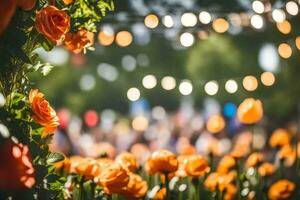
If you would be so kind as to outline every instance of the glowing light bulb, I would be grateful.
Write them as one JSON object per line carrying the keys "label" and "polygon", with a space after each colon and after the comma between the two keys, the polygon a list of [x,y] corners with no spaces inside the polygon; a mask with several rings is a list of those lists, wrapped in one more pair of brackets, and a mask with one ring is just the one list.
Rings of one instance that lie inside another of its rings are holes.
{"label": "glowing light bulb", "polygon": [[217,94],[217,93],[219,89],[218,83],[215,81],[210,81],[206,83],[204,87],[205,92],[209,95],[213,96],[213,95]]}
{"label": "glowing light bulb", "polygon": [[284,34],[289,34],[291,32],[291,28],[292,28],[290,23],[286,20],[281,23],[276,23],[276,25],[279,31]]}
{"label": "glowing light bulb", "polygon": [[163,17],[163,21],[162,21],[165,27],[166,26],[168,28],[170,28],[174,26],[174,22],[173,18],[169,15],[167,15]]}
{"label": "glowing light bulb", "polygon": [[175,88],[176,86],[176,81],[173,77],[169,76],[166,76],[162,78],[161,83],[163,89],[167,90],[171,90]]}
{"label": "glowing light bulb", "polygon": [[192,93],[193,88],[192,83],[188,80],[184,80],[180,83],[179,88],[179,90],[182,95],[188,95]]}
{"label": "glowing light bulb", "polygon": [[261,74],[261,82],[266,86],[272,86],[275,82],[275,77],[273,73],[269,72],[265,72]]}
{"label": "glowing light bulb", "polygon": [[130,88],[127,92],[127,96],[130,101],[137,101],[140,97],[140,93],[139,89],[132,87],[134,88]]}
{"label": "glowing light bulb", "polygon": [[130,45],[132,43],[133,39],[132,34],[130,32],[126,31],[121,31],[117,33],[116,37],[116,41],[117,45],[119,45],[121,47],[126,47]]}
{"label": "glowing light bulb", "polygon": [[281,57],[286,59],[291,57],[292,55],[292,49],[290,45],[286,43],[281,43],[283,44],[280,44],[278,48],[278,52]]}
{"label": "glowing light bulb", "polygon": [[155,87],[157,85],[157,81],[155,76],[153,75],[148,75],[144,77],[142,81],[143,86],[147,89],[151,89]]}
{"label": "glowing light bulb", "polygon": [[153,29],[157,27],[159,23],[159,20],[157,16],[153,14],[149,14],[151,15],[147,15],[144,20],[144,22],[145,26],[151,29]]}
{"label": "glowing light bulb", "polygon": [[298,15],[299,11],[299,7],[298,7],[297,3],[294,2],[294,1],[290,1],[286,3],[286,10],[289,14],[294,16]]}
{"label": "glowing light bulb", "polygon": [[286,18],[285,12],[283,10],[279,9],[276,9],[272,11],[272,17],[274,21],[279,23],[283,22]]}
{"label": "glowing light bulb", "polygon": [[256,29],[261,29],[263,27],[264,23],[264,22],[263,18],[259,15],[253,15],[250,20],[251,25]]}
{"label": "glowing light bulb", "polygon": [[258,86],[258,82],[256,78],[257,77],[251,76],[246,76],[243,80],[243,87],[248,91],[252,91],[256,90]]}
{"label": "glowing light bulb", "polygon": [[188,27],[194,27],[197,23],[197,18],[195,14],[193,13],[184,13],[181,18],[181,22],[183,26]]}
{"label": "glowing light bulb", "polygon": [[202,11],[201,13],[200,11],[199,17],[199,21],[203,24],[209,24],[211,22],[212,18],[210,14],[211,13],[205,12],[207,11]]}
{"label": "glowing light bulb", "polygon": [[222,33],[226,32],[229,28],[229,23],[223,18],[217,18],[219,19],[215,19],[213,22],[212,26],[214,30],[218,33]]}
{"label": "glowing light bulb", "polygon": [[193,45],[195,40],[194,36],[193,35],[193,34],[186,32],[184,34],[183,32],[180,36],[180,44],[181,42],[182,46],[187,47],[189,47]]}
{"label": "glowing light bulb", "polygon": [[265,7],[263,3],[261,1],[255,0],[257,1],[253,1],[252,6],[253,11],[259,14],[261,14],[265,11]]}
{"label": "glowing light bulb", "polygon": [[232,94],[236,92],[238,90],[238,86],[235,80],[228,80],[225,84],[225,89],[228,93]]}

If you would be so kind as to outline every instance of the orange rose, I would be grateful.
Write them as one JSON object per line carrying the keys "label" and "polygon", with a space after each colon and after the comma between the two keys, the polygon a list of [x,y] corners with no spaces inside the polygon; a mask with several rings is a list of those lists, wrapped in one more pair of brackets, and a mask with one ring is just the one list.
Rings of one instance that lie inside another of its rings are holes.
{"label": "orange rose", "polygon": [[246,162],[246,166],[249,168],[252,167],[256,167],[262,162],[264,157],[262,153],[255,152],[251,154],[248,158]]}
{"label": "orange rose", "polygon": [[275,168],[273,164],[266,162],[267,163],[263,163],[260,167],[259,165],[258,171],[260,175],[264,177],[264,176],[268,176],[272,175],[275,171]]}
{"label": "orange rose", "polygon": [[53,108],[49,105],[48,101],[44,99],[44,94],[40,93],[36,88],[35,90],[31,90],[29,94],[29,101],[31,104],[31,108],[33,112],[33,116],[32,117],[35,122],[45,127],[42,135],[42,137],[45,137],[50,134],[55,132],[57,128],[59,125],[59,120]]}
{"label": "orange rose", "polygon": [[132,172],[133,172],[138,168],[138,164],[135,156],[132,154],[128,152],[124,152],[120,154],[119,154],[116,159],[116,162],[120,164],[126,169],[127,169]]}
{"label": "orange rose", "polygon": [[54,6],[50,6],[43,8],[37,12],[36,17],[36,22],[35,26],[38,32],[42,34],[48,39],[55,44],[61,44],[62,42],[65,38],[65,34],[69,31],[70,27],[70,18],[68,14],[64,11],[60,10]]}
{"label": "orange rose", "polygon": [[176,155],[169,151],[165,150],[160,150],[153,153],[148,161],[148,164],[151,172],[156,173],[158,172],[163,173],[169,173],[174,172],[177,170],[178,166],[178,160],[176,159]]}
{"label": "orange rose", "polygon": [[108,168],[104,169],[104,171],[102,171],[99,177],[99,185],[103,187],[105,192],[108,194],[117,193],[121,193],[124,191],[124,187],[126,187],[129,181],[129,175],[126,169],[124,169],[121,165],[117,164],[113,164]]}
{"label": "orange rose", "polygon": [[36,0],[17,0],[17,5],[23,9],[23,10],[28,11],[34,8],[35,4],[36,4]]}
{"label": "orange rose", "polygon": [[208,162],[203,156],[199,155],[193,155],[195,156],[190,156],[187,160],[187,162],[185,166],[185,170],[187,174],[188,175],[193,177],[197,177],[202,176],[206,173],[209,172],[210,168]]}
{"label": "orange rose", "polygon": [[232,156],[228,155],[227,155],[223,157],[220,161],[217,167],[217,172],[221,174],[225,174],[229,172],[232,168],[236,166],[236,162],[234,158]]}
{"label": "orange rose", "polygon": [[276,129],[272,134],[269,141],[270,146],[274,148],[277,147],[282,147],[286,145],[290,144],[290,134],[284,129]]}
{"label": "orange rose", "polygon": [[271,185],[271,186],[268,191],[268,198],[271,200],[279,200],[288,199],[290,198],[292,194],[295,189],[295,184],[289,181],[290,180],[282,179],[284,180],[280,180]]}
{"label": "orange rose", "polygon": [[225,125],[225,121],[223,117],[219,115],[214,115],[210,117],[209,118],[206,124],[206,126],[207,130],[212,133],[216,133],[220,132],[224,129]]}
{"label": "orange rose", "polygon": [[69,50],[76,54],[80,53],[85,48],[92,45],[94,42],[94,34],[84,29],[82,29],[75,33],[67,33],[65,38],[64,43],[65,48]]}
{"label": "orange rose", "polygon": [[16,0],[0,0],[0,34],[1,35],[9,24],[15,12],[16,6]]}
{"label": "orange rose", "polygon": [[262,104],[260,100],[256,100],[252,98],[246,98],[239,106],[237,112],[237,116],[240,122],[246,124],[252,124],[256,123],[262,119],[263,115],[263,111]]}
{"label": "orange rose", "polygon": [[128,184],[125,189],[122,193],[125,197],[126,199],[131,200],[140,199],[146,195],[148,189],[147,182],[143,181],[141,177],[140,176],[133,173],[130,173],[129,176],[130,177],[129,180]]}

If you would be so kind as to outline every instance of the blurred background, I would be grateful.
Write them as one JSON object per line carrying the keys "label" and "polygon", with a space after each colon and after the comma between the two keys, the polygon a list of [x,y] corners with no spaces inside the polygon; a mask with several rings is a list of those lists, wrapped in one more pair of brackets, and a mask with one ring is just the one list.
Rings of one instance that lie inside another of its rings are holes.
{"label": "blurred background", "polygon": [[[224,0],[151,0],[124,0],[116,2],[116,11],[104,18],[101,27],[95,37],[95,50],[82,54],[71,54],[60,46],[49,52],[37,50],[43,60],[55,66],[49,75],[42,79],[37,75],[32,78],[36,87],[41,90],[56,109],[61,121],[61,126],[54,138],[53,147],[67,154],[78,154],[95,157],[104,151],[113,156],[116,152],[131,149],[135,143],[149,144],[150,149],[167,148],[180,152],[180,144],[190,143],[196,146],[198,152],[206,151],[207,141],[214,140],[205,125],[209,117],[218,114],[223,116],[227,126],[218,139],[220,147],[226,153],[231,147],[231,138],[246,130],[235,118],[237,105],[247,97],[259,98],[263,103],[265,115],[257,131],[262,133],[257,144],[263,146],[268,137],[273,130],[280,127],[288,128],[293,133],[297,132],[300,109],[299,99],[300,95],[300,56],[299,1],[263,0],[259,1],[237,0],[228,1]],[[95,147],[95,152],[89,149]]]}

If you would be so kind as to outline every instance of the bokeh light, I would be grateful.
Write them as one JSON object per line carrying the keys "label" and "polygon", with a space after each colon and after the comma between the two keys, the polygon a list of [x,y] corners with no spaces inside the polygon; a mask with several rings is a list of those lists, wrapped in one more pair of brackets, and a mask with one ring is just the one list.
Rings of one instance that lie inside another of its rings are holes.
{"label": "bokeh light", "polygon": [[290,45],[286,43],[283,43],[279,45],[278,48],[278,52],[281,57],[285,59],[290,58],[292,55],[292,49]]}
{"label": "bokeh light", "polygon": [[272,86],[275,82],[275,77],[273,73],[271,72],[264,72],[263,74],[262,72],[260,79],[261,77],[261,83],[262,81],[263,85],[268,86]]}
{"label": "bokeh light", "polygon": [[130,72],[135,70],[137,65],[137,60],[135,59],[136,58],[130,55],[125,55],[122,57],[122,61],[121,59],[123,69]]}
{"label": "bokeh light", "polygon": [[290,23],[286,20],[284,20],[284,21],[280,23],[276,23],[278,29],[281,33],[285,34],[289,34],[291,31],[292,27]]}
{"label": "bokeh light", "polygon": [[163,17],[162,22],[163,23],[165,27],[170,28],[172,28],[174,25],[174,21],[172,17],[173,16],[167,15]]}
{"label": "bokeh light", "polygon": [[195,14],[193,13],[184,13],[181,17],[181,22],[183,26],[188,27],[194,27],[197,23],[197,18]]}
{"label": "bokeh light", "polygon": [[265,43],[261,48],[259,52],[258,61],[261,68],[265,71],[277,72],[279,69],[279,65],[280,59],[278,55],[276,46],[274,44],[270,43]]}
{"label": "bokeh light", "polygon": [[118,77],[119,76],[119,72],[118,72],[117,68],[110,64],[106,63],[100,63],[97,67],[97,72],[100,77],[107,81],[111,82],[115,81]]}
{"label": "bokeh light", "polygon": [[199,17],[199,21],[203,24],[209,24],[211,22],[212,18],[210,14],[211,13],[205,12],[207,11],[202,11],[201,13],[200,11]]}
{"label": "bokeh light", "polygon": [[290,1],[286,3],[286,10],[289,14],[294,16],[298,15],[299,11],[299,7],[298,7],[297,3],[294,2],[294,1]]}
{"label": "bokeh light", "polygon": [[116,37],[116,41],[117,45],[119,45],[121,47],[125,47],[129,46],[132,42],[133,41],[133,37],[131,33],[127,31],[121,31],[117,33]]}
{"label": "bokeh light", "polygon": [[258,15],[253,15],[250,20],[251,25],[256,29],[260,29],[263,28],[264,24],[264,20],[263,20],[262,16]]}
{"label": "bokeh light", "polygon": [[300,50],[300,36],[296,37],[295,43],[298,50]]}
{"label": "bokeh light", "polygon": [[6,100],[3,94],[1,92],[0,94],[0,107],[3,107],[5,105],[6,101]]}
{"label": "bokeh light", "polygon": [[147,75],[143,78],[142,82],[143,86],[147,89],[151,89],[155,87],[157,84],[157,80],[155,76],[150,74],[151,75]]}
{"label": "bokeh light", "polygon": [[140,90],[138,88],[132,87],[134,88],[130,88],[127,92],[127,96],[130,101],[137,101],[140,97]]}
{"label": "bokeh light", "polygon": [[155,106],[152,110],[152,115],[153,119],[157,120],[161,120],[165,118],[166,116],[166,112],[164,108],[160,106]]}
{"label": "bokeh light", "polygon": [[256,90],[258,86],[258,82],[256,78],[257,77],[251,76],[246,76],[245,78],[244,76],[243,83],[243,87],[248,91],[252,91]]}
{"label": "bokeh light", "polygon": [[91,127],[95,127],[98,123],[99,119],[98,114],[97,112],[93,110],[90,110],[86,112],[84,116],[84,121],[87,126]]}
{"label": "bokeh light", "polygon": [[233,103],[229,102],[225,104],[223,110],[224,116],[229,117],[227,118],[231,118],[235,117],[237,109],[236,105]]}
{"label": "bokeh light", "polygon": [[259,14],[261,14],[265,11],[265,7],[263,3],[263,2],[256,0],[252,2],[252,7],[253,11]]}
{"label": "bokeh light", "polygon": [[144,20],[144,22],[145,26],[151,29],[153,29],[157,27],[159,23],[159,19],[156,15],[152,14],[148,15],[147,15]]}
{"label": "bokeh light", "polygon": [[148,123],[149,123],[147,118],[143,116],[138,116],[134,118],[132,122],[132,128],[137,131],[140,132],[141,132],[145,131],[148,127]]}
{"label": "bokeh light", "polygon": [[225,89],[228,93],[232,94],[235,93],[238,89],[238,85],[236,81],[234,80],[228,80],[225,84]]}
{"label": "bokeh light", "polygon": [[183,80],[179,85],[179,90],[182,95],[187,95],[191,94],[193,90],[193,86],[191,82],[192,81],[187,80]]}
{"label": "bokeh light", "polygon": [[213,95],[217,94],[218,90],[219,90],[219,86],[217,82],[215,81],[210,81],[206,83],[204,87],[204,89],[207,94],[212,96]]}
{"label": "bokeh light", "polygon": [[103,46],[107,46],[111,45],[114,41],[114,35],[113,31],[112,33],[104,31],[100,31],[98,34],[98,40],[99,44]]}
{"label": "bokeh light", "polygon": [[94,77],[94,76],[87,74],[84,75],[80,78],[79,83],[80,89],[84,91],[88,91],[92,90],[95,86],[96,85],[96,81]]}
{"label": "bokeh light", "polygon": [[275,22],[279,23],[283,22],[286,18],[285,12],[283,10],[279,9],[274,9],[272,12],[272,17]]}
{"label": "bokeh light", "polygon": [[161,83],[162,88],[166,90],[171,90],[175,88],[176,86],[176,82],[175,78],[174,78],[171,76],[166,76],[162,78]]}
{"label": "bokeh light", "polygon": [[194,36],[193,35],[193,34],[186,32],[184,34],[183,32],[180,36],[180,44],[181,42],[182,46],[187,47],[189,47],[193,45],[195,40]]}
{"label": "bokeh light", "polygon": [[229,28],[229,23],[223,18],[217,18],[219,19],[215,19],[213,22],[212,26],[214,30],[218,33],[222,33],[226,32]]}

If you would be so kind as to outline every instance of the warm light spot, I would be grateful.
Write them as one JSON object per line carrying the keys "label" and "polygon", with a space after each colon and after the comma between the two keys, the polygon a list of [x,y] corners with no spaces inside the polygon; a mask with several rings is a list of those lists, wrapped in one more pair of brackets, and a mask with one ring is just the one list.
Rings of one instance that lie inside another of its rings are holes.
{"label": "warm light spot", "polygon": [[140,93],[139,89],[135,88],[130,88],[127,92],[127,96],[130,101],[137,101],[140,97]]}
{"label": "warm light spot", "polygon": [[219,19],[215,19],[213,22],[212,26],[215,31],[219,33],[223,33],[226,32],[229,28],[229,23],[223,18],[217,18]]}
{"label": "warm light spot", "polygon": [[103,31],[102,31],[100,32],[99,32],[98,36],[98,40],[100,44],[104,46],[108,46],[112,44],[114,40],[114,34],[112,33],[107,32]]}
{"label": "warm light spot", "polygon": [[210,23],[212,18],[210,14],[211,13],[205,12],[207,11],[202,11],[201,13],[200,11],[199,18],[200,22],[203,24],[209,24]]}
{"label": "warm light spot", "polygon": [[139,132],[141,132],[145,131],[148,127],[148,119],[146,117],[142,116],[137,116],[139,117],[134,118],[132,122],[132,125],[133,129]]}
{"label": "warm light spot", "polygon": [[228,93],[232,94],[236,92],[238,90],[238,86],[236,81],[234,80],[228,80],[225,84],[225,89]]}
{"label": "warm light spot", "polygon": [[173,18],[169,15],[165,15],[167,16],[164,16],[162,21],[164,25],[168,28],[170,28],[174,26],[174,22]]}
{"label": "warm light spot", "polygon": [[132,34],[130,32],[126,31],[121,31],[117,33],[116,38],[116,42],[119,46],[124,47],[128,46],[132,43],[133,39]]}
{"label": "warm light spot", "polygon": [[274,21],[279,23],[283,22],[286,18],[285,12],[283,10],[279,9],[276,9],[272,11],[272,17]]}
{"label": "warm light spot", "polygon": [[153,29],[157,27],[159,23],[159,20],[157,16],[153,14],[149,14],[151,15],[147,15],[144,20],[145,26],[151,29]]}
{"label": "warm light spot", "polygon": [[175,88],[176,86],[176,81],[173,77],[169,76],[166,76],[162,78],[161,83],[163,89],[167,90],[171,90]]}
{"label": "warm light spot", "polygon": [[188,27],[194,27],[197,23],[197,18],[195,14],[193,13],[184,13],[181,18],[181,22],[183,26]]}
{"label": "warm light spot", "polygon": [[193,88],[192,83],[188,80],[184,80],[180,83],[179,88],[179,90],[182,95],[188,95],[192,93]]}
{"label": "warm light spot", "polygon": [[90,110],[91,111],[87,111],[84,116],[84,119],[85,123],[88,127],[92,127],[96,126],[99,120],[98,113],[96,111]]}
{"label": "warm light spot", "polygon": [[204,40],[208,39],[209,35],[208,36],[208,32],[204,31],[199,31],[198,34],[198,38]]}
{"label": "warm light spot", "polygon": [[263,3],[261,1],[255,0],[254,2],[253,0],[252,7],[253,11],[259,14],[261,14],[265,11],[265,7]]}
{"label": "warm light spot", "polygon": [[297,4],[297,3],[294,2],[294,1],[290,1],[286,3],[286,11],[291,15],[296,16],[299,12],[299,8]]}
{"label": "warm light spot", "polygon": [[148,75],[144,77],[142,81],[143,86],[147,89],[151,89],[155,87],[157,83],[156,77],[153,75]]}
{"label": "warm light spot", "polygon": [[266,86],[272,86],[275,82],[275,77],[273,73],[269,72],[265,72],[261,74],[261,82]]}
{"label": "warm light spot", "polygon": [[186,32],[180,35],[180,44],[181,42],[182,46],[187,47],[189,47],[193,45],[195,40],[194,36],[193,35],[193,34]]}
{"label": "warm light spot", "polygon": [[297,49],[300,50],[300,36],[298,36],[295,41]]}
{"label": "warm light spot", "polygon": [[258,86],[258,82],[256,78],[257,77],[251,76],[246,76],[243,80],[243,87],[248,91],[252,91],[256,90]]}
{"label": "warm light spot", "polygon": [[280,23],[276,23],[278,29],[281,33],[285,34],[289,34],[291,31],[291,24],[286,20]]}
{"label": "warm light spot", "polygon": [[264,22],[263,18],[259,15],[253,15],[250,20],[251,25],[256,29],[261,29],[263,27],[264,23]]}
{"label": "warm light spot", "polygon": [[278,52],[281,57],[286,59],[290,57],[291,57],[292,53],[292,49],[290,45],[286,43],[281,43],[283,44],[280,44],[278,48]]}
{"label": "warm light spot", "polygon": [[215,81],[210,81],[206,83],[204,87],[205,92],[209,95],[211,95],[211,96],[216,94],[218,92],[219,88],[218,83]]}

